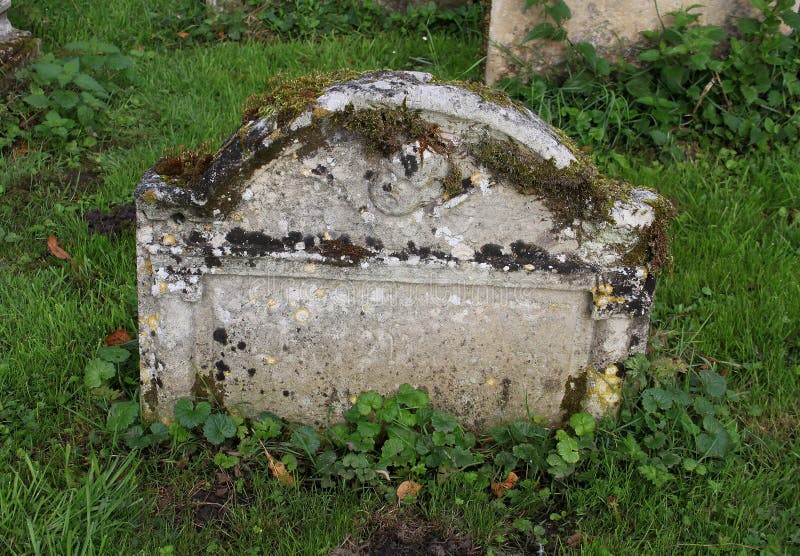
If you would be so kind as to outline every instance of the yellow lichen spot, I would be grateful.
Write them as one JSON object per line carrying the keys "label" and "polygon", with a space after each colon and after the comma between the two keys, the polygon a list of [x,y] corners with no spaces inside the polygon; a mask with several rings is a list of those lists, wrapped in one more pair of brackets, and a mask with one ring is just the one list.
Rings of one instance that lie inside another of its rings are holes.
{"label": "yellow lichen spot", "polygon": [[159,315],[157,314],[153,314],[155,315],[146,316],[145,319],[147,323],[151,330],[152,331],[156,331],[159,319]]}
{"label": "yellow lichen spot", "polygon": [[232,221],[236,222],[240,222],[244,219],[243,218],[241,214],[237,212],[233,212],[227,217]]}
{"label": "yellow lichen spot", "polygon": [[164,234],[161,239],[161,244],[165,246],[174,246],[176,242],[176,240],[174,236],[170,234]]}
{"label": "yellow lichen spot", "polygon": [[144,272],[151,276],[153,275],[153,269],[152,262],[149,258],[145,260],[145,261],[142,268]]}
{"label": "yellow lichen spot", "polygon": [[615,365],[610,365],[605,368],[604,372],[598,372],[593,369],[587,370],[588,388],[588,394],[589,402],[599,405],[604,411],[617,405],[621,399],[621,379],[617,374],[619,370]]}
{"label": "yellow lichen spot", "polygon": [[299,323],[303,323],[308,321],[311,316],[311,312],[307,308],[303,307],[298,309],[294,313],[294,320]]}
{"label": "yellow lichen spot", "polygon": [[168,287],[167,283],[162,281],[163,282],[160,282],[158,287],[159,291],[159,293],[166,293],[168,289]]}
{"label": "yellow lichen spot", "polygon": [[317,265],[313,263],[308,263],[304,265],[303,270],[304,272],[309,274],[313,274],[317,272]]}
{"label": "yellow lichen spot", "polygon": [[270,308],[275,307],[278,303],[279,302],[275,299],[271,297],[266,299],[266,305]]}
{"label": "yellow lichen spot", "polygon": [[153,204],[157,201],[157,197],[155,192],[151,189],[145,192],[141,197],[142,200],[149,204]]}
{"label": "yellow lichen spot", "polygon": [[322,299],[326,297],[327,295],[327,288],[322,287],[318,288],[314,291],[314,294],[317,298]]}
{"label": "yellow lichen spot", "polygon": [[533,271],[535,270],[535,266],[531,264],[525,264],[524,266],[523,264],[523,269],[527,271]]}
{"label": "yellow lichen spot", "polygon": [[277,363],[277,359],[275,357],[269,356],[263,359],[264,363],[270,365],[274,365]]}
{"label": "yellow lichen spot", "polygon": [[321,118],[331,114],[331,111],[317,105],[317,106],[314,107],[313,112],[313,117],[316,118]]}
{"label": "yellow lichen spot", "polygon": [[323,235],[322,239],[325,241],[330,241],[332,238],[328,232],[326,230],[324,233],[323,231]]}
{"label": "yellow lichen spot", "polygon": [[202,228],[206,231],[212,231],[214,228],[213,224],[204,224]]}
{"label": "yellow lichen spot", "polygon": [[311,169],[307,168],[303,168],[300,173],[301,173],[302,176],[306,177],[310,177],[313,175]]}
{"label": "yellow lichen spot", "polygon": [[637,276],[641,279],[647,279],[649,274],[648,269],[649,268],[642,266],[644,267],[637,267]]}
{"label": "yellow lichen spot", "polygon": [[357,401],[357,397],[355,396],[350,396],[349,400],[351,404],[355,404]]}
{"label": "yellow lichen spot", "polygon": [[613,296],[613,285],[605,283],[593,287],[591,291],[593,295],[593,303],[597,309],[601,309],[613,303],[624,303],[626,298],[619,296]]}
{"label": "yellow lichen spot", "polygon": [[493,386],[497,383],[496,382],[495,378],[491,377],[490,377],[486,380],[486,384],[489,386]]}
{"label": "yellow lichen spot", "polygon": [[471,174],[470,179],[471,184],[475,187],[480,187],[483,176],[478,172],[473,172],[475,173]]}

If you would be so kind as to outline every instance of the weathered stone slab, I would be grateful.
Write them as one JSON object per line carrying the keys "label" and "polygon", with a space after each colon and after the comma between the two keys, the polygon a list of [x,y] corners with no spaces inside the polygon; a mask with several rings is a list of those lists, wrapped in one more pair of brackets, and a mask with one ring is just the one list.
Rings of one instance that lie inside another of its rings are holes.
{"label": "weathered stone slab", "polygon": [[39,54],[39,40],[32,37],[30,32],[15,29],[8,19],[7,12],[11,6],[11,0],[0,0],[0,91],[4,88],[8,79],[12,76],[14,70],[24,65]]}
{"label": "weathered stone slab", "polygon": [[[730,29],[735,29],[736,19],[743,17],[755,17],[758,13],[749,0],[709,0],[699,3],[681,0],[660,0],[656,2],[644,2],[640,0],[594,0],[590,2],[566,0],[573,16],[563,24],[571,43],[590,42],[601,55],[630,57],[642,40],[641,31],[660,28],[662,20],[668,23],[670,19],[669,13],[697,4],[702,4],[698,11],[702,14],[700,23],[706,25],[718,25]],[[525,11],[526,0],[491,0],[487,57],[485,69],[486,82],[490,84],[515,72],[515,66],[511,59],[522,60],[535,71],[543,71],[565,60],[565,43],[542,39],[532,40],[523,44],[524,37],[539,24],[548,21],[543,6],[533,6]]]}
{"label": "weathered stone slab", "polygon": [[664,204],[655,193],[603,178],[566,139],[530,112],[492,91],[434,82],[429,74],[380,72],[337,79],[316,75],[283,85],[250,105],[245,123],[212,157],[188,153],[161,161],[146,173],[136,190],[141,369],[145,415],[169,420],[174,401],[185,396],[211,396],[249,415],[267,409],[285,417],[321,425],[336,419],[356,394],[371,388],[388,394],[405,382],[428,390],[434,402],[476,426],[537,413],[555,420],[583,405],[598,414],[613,405],[619,382],[613,367],[601,378],[605,368],[644,348],[655,282],[653,269],[663,261]]}

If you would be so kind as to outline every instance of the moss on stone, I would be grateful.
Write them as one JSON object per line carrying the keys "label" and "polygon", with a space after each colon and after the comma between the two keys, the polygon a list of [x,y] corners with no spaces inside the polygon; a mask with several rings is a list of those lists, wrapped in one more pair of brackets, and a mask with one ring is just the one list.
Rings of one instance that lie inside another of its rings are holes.
{"label": "moss on stone", "polygon": [[204,144],[194,150],[190,149],[184,150],[170,149],[162,159],[155,165],[154,170],[165,182],[182,187],[192,188],[197,185],[205,172],[214,160],[214,155],[210,150],[208,146]]}
{"label": "moss on stone", "polygon": [[345,109],[330,116],[331,121],[347,130],[362,135],[367,150],[389,156],[401,149],[402,145],[417,142],[420,146],[420,157],[427,150],[441,154],[449,154],[452,150],[452,144],[441,136],[439,126],[422,118],[419,111],[408,109],[405,104],[399,107],[386,107],[356,110],[352,105],[348,105]]}
{"label": "moss on stone", "polygon": [[562,418],[566,423],[570,416],[583,410],[583,406],[587,391],[587,375],[585,371],[575,376],[568,377],[565,384],[564,393],[560,406]]}
{"label": "moss on stone", "polygon": [[562,224],[569,225],[574,219],[599,220],[608,220],[610,211],[615,201],[624,199],[631,187],[626,183],[608,178],[600,174],[588,158],[578,153],[574,162],[564,168],[557,168],[553,159],[546,159],[509,139],[505,140],[487,137],[470,148],[472,156],[479,162],[510,182],[523,194],[540,196],[544,204],[552,211]]}
{"label": "moss on stone", "polygon": [[290,79],[280,74],[270,79],[268,86],[270,90],[262,94],[253,95],[247,99],[244,105],[242,115],[243,123],[259,118],[274,118],[279,126],[284,126],[311,107],[323,92],[325,88],[336,83],[357,78],[361,73],[348,69],[342,69],[334,72],[324,73],[314,73]]}
{"label": "moss on stone", "polygon": [[448,173],[442,181],[444,190],[443,196],[446,200],[460,195],[463,191],[461,170],[455,164],[451,163]]}

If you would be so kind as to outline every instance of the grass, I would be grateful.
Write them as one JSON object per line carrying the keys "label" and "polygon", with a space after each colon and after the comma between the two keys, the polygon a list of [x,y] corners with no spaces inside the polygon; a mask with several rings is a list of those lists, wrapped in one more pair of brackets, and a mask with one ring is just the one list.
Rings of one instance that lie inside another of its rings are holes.
{"label": "grass", "polygon": [[[200,531],[192,525],[191,494],[216,486],[220,479],[209,462],[186,462],[148,451],[121,455],[99,434],[107,408],[85,392],[83,366],[110,330],[137,328],[133,232],[114,238],[89,234],[80,217],[86,210],[130,202],[138,177],[172,145],[194,145],[210,138],[217,141],[237,127],[241,103],[277,72],[296,74],[345,68],[429,69],[442,78],[474,78],[481,44],[478,34],[457,37],[432,34],[425,39],[388,33],[374,38],[332,37],[316,42],[256,44],[212,44],[176,49],[174,38],[160,36],[163,17],[176,17],[189,2],[130,0],[78,6],[53,0],[14,4],[15,25],[35,30],[47,52],[75,39],[97,36],[127,49],[142,46],[134,92],[113,115],[114,137],[80,175],[61,154],[40,152],[34,144],[26,156],[0,157],[0,221],[20,239],[0,246],[0,466],[0,535],[6,552],[27,554],[186,553],[206,550],[234,554],[324,554],[360,533],[356,525],[382,510],[382,502],[370,492],[277,487],[264,467],[254,467],[240,484],[239,503],[225,522],[212,520]],[[511,517],[549,521],[563,550],[568,536],[577,531],[595,536],[586,553],[748,553],[756,549],[778,554],[800,550],[800,495],[797,488],[800,361],[800,225],[795,212],[800,205],[800,164],[796,144],[740,158],[709,153],[694,162],[662,164],[614,153],[599,157],[607,172],[653,188],[674,199],[681,212],[673,227],[675,264],[660,280],[652,326],[669,345],[664,349],[696,363],[713,358],[735,388],[748,394],[735,413],[742,426],[744,450],[713,475],[672,482],[660,493],[631,469],[619,468],[610,457],[582,476],[554,483],[554,498],[504,507],[483,491],[452,482],[432,486],[416,505],[422,515],[469,533],[482,546],[502,545],[512,534]],[[55,234],[74,262],[58,261],[45,253],[47,235]],[[123,368],[129,393],[136,395],[134,364]]]}

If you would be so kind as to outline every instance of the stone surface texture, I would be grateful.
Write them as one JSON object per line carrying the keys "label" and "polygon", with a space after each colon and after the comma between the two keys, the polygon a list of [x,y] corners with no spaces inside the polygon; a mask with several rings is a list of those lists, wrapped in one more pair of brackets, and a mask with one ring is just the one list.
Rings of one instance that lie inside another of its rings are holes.
{"label": "stone surface texture", "polygon": [[[324,87],[303,112],[280,126],[271,117],[250,120],[221,146],[198,183],[188,186],[157,172],[158,164],[146,173],[136,190],[142,398],[145,416],[170,421],[173,404],[178,398],[212,396],[249,416],[266,409],[286,418],[322,426],[337,421],[356,395],[369,389],[391,394],[403,382],[427,389],[435,405],[449,409],[475,428],[539,413],[554,421],[582,406],[599,415],[615,405],[619,382],[616,364],[645,347],[655,279],[646,262],[630,265],[624,262],[655,223],[657,194],[633,188],[613,204],[606,218],[563,221],[550,210],[544,197],[525,194],[474,156],[470,146],[489,137],[513,142],[564,173],[581,164],[573,147],[531,111],[492,102],[460,86],[438,83],[427,74],[412,72],[376,72]],[[348,114],[376,114],[391,109],[432,124],[451,149],[437,152],[416,139],[405,142],[387,154],[336,118]],[[457,169],[458,194],[445,194],[443,182]]]}
{"label": "stone surface texture", "polygon": [[[629,56],[641,41],[641,31],[660,28],[659,16],[668,22],[670,18],[669,13],[696,4],[701,4],[698,10],[702,15],[699,23],[734,28],[737,17],[754,17],[758,13],[748,0],[708,0],[700,3],[682,0],[660,0],[656,2],[636,0],[594,0],[590,2],[566,0],[573,16],[563,24],[570,40],[574,43],[583,41],[591,43],[602,54]],[[548,21],[541,6],[534,6],[525,11],[526,0],[491,0],[490,19],[485,77],[487,83],[494,83],[499,79],[514,73],[513,58],[524,61],[534,71],[543,71],[564,60],[565,51],[562,43],[541,39],[522,44],[527,33],[540,23]]]}

